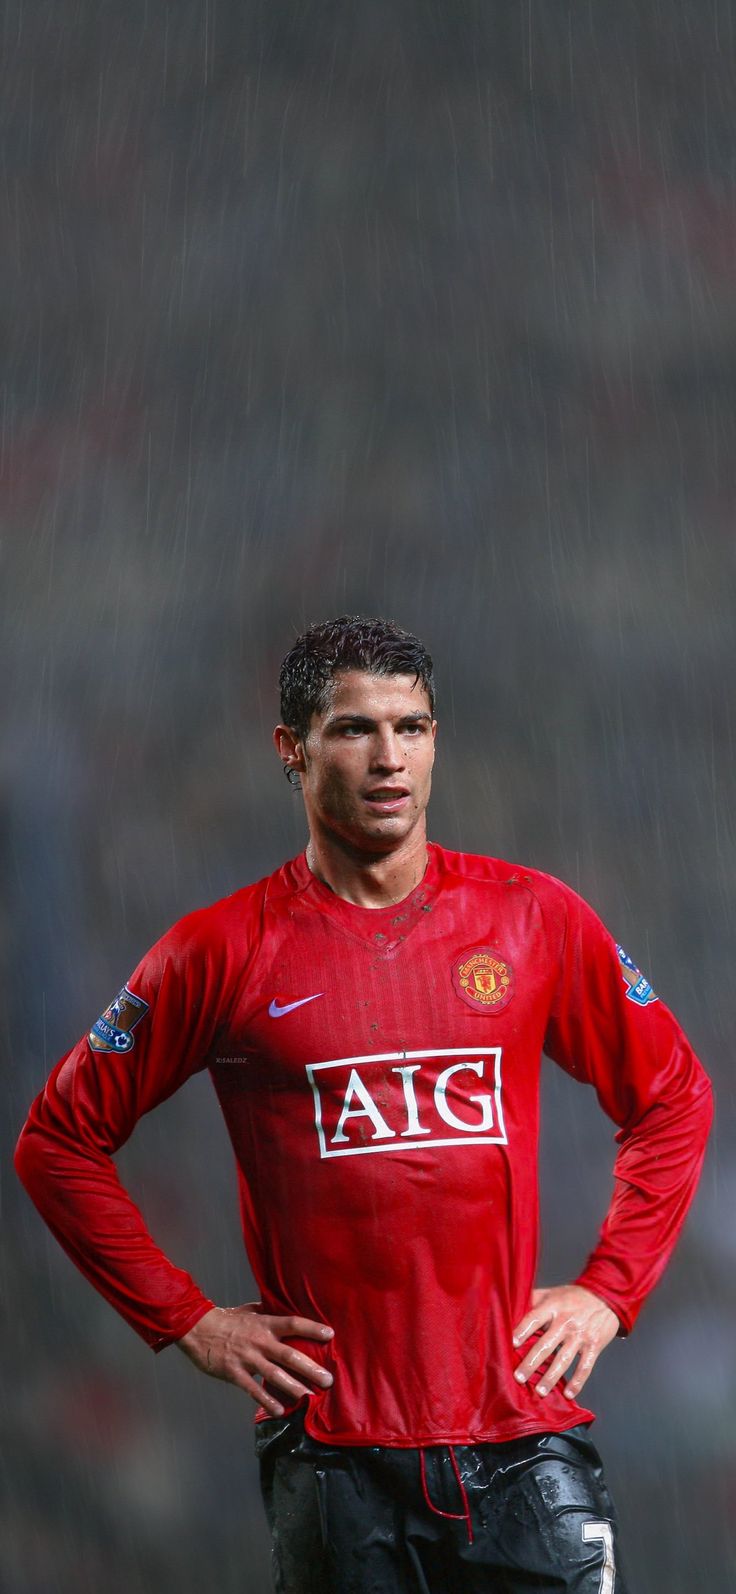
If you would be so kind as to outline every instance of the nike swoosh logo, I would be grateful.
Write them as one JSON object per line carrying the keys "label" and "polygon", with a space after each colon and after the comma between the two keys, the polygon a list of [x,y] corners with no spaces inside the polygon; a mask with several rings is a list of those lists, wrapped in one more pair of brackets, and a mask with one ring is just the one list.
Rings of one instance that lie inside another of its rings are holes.
{"label": "nike swoosh logo", "polygon": [[279,1018],[312,1001],[321,997],[325,993],[315,993],[315,994],[298,1000],[286,1005],[280,1006],[275,998],[271,1001],[268,1011],[270,1017],[275,1018]]}

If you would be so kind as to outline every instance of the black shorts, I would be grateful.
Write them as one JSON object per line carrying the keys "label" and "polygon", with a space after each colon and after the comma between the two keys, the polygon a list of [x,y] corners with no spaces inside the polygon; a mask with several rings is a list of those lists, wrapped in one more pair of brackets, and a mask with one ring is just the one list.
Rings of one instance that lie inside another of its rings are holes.
{"label": "black shorts", "polygon": [[260,1422],[256,1441],[263,1495],[272,1535],[274,1580],[277,1594],[543,1594],[627,1594],[618,1559],[616,1517],[603,1477],[600,1459],[583,1424],[559,1434],[539,1434],[508,1442],[407,1449],[324,1445],[305,1435],[301,1414]]}

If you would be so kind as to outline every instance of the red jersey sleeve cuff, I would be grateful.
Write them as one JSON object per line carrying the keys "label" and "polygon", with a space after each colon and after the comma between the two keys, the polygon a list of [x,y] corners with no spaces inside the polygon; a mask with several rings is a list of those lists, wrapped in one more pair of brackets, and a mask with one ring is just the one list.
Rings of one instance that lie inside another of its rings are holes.
{"label": "red jersey sleeve cuff", "polygon": [[179,1340],[200,1321],[203,1316],[214,1307],[215,1303],[203,1297],[196,1307],[191,1310],[174,1329],[165,1334],[153,1337],[147,1336],[147,1341],[156,1354]]}

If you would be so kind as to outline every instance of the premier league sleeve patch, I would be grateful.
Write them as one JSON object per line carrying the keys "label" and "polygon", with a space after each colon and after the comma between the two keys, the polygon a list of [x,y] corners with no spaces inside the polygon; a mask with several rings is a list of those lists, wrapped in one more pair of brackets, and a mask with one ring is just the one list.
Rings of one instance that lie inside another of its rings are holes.
{"label": "premier league sleeve patch", "polygon": [[148,1004],[129,990],[126,985],[94,1024],[88,1036],[89,1046],[96,1052],[124,1053],[130,1051],[136,1042],[132,1032],[148,1010]]}
{"label": "premier league sleeve patch", "polygon": [[644,1007],[658,1000],[649,982],[632,960],[621,945],[617,945],[617,952],[621,967],[623,980],[628,987],[625,997],[637,1005]]}

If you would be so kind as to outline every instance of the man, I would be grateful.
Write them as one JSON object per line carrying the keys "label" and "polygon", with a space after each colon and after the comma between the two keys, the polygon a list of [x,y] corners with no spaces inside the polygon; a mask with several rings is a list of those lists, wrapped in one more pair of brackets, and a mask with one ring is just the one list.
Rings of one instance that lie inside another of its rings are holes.
{"label": "man", "polygon": [[[30,1114],[18,1148],[18,1171],[54,1232],[81,1269],[155,1350],[175,1341],[199,1369],[240,1386],[261,1403],[257,1445],[273,1538],[276,1587],[285,1594],[442,1594],[569,1589],[584,1594],[624,1594],[613,1510],[587,1429],[593,1414],[576,1402],[600,1353],[617,1333],[626,1333],[669,1258],[697,1180],[711,1113],[709,1083],[676,1022],[588,906],[567,887],[537,871],[449,852],[426,841],[426,819],[436,736],[432,661],[419,640],[387,622],[345,618],[308,629],[281,668],[282,720],[273,737],[287,776],[301,784],[309,832],[307,852],[259,883],[179,922],[147,955],[85,1040],[61,1060]],[[262,1299],[255,1305],[219,1308],[159,1251],[110,1160],[140,1117],[203,1067],[210,1069],[236,1153],[246,1248]],[[615,1193],[596,1248],[575,1283],[535,1291],[539,1072],[543,1048],[574,1077],[594,1085],[604,1109],[619,1126]]]}

